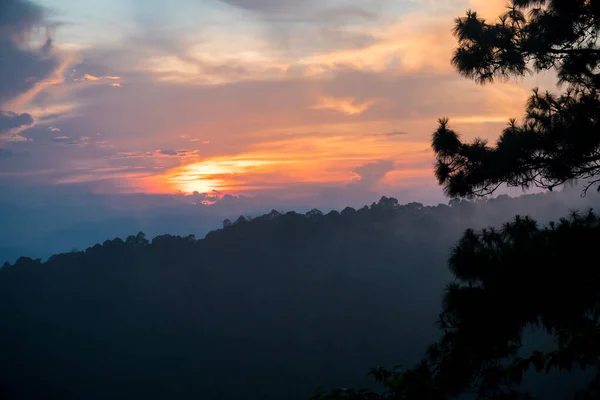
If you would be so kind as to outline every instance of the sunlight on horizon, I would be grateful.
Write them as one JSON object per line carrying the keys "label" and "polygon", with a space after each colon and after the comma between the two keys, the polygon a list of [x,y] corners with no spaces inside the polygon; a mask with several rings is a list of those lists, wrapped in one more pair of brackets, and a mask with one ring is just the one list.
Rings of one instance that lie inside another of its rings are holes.
{"label": "sunlight on horizon", "polygon": [[180,167],[166,174],[163,178],[167,185],[174,187],[179,191],[186,193],[191,193],[195,192],[204,193],[208,193],[214,191],[227,191],[231,189],[234,177],[250,172],[259,170],[263,167],[274,164],[276,162],[263,160],[257,160],[231,159],[219,158],[194,163]]}
{"label": "sunlight on horizon", "polygon": [[[73,0],[35,0],[31,3],[52,4],[66,13],[59,17],[72,24],[59,24],[44,35],[21,35],[15,51],[31,56],[35,72],[8,96],[0,97],[11,128],[0,131],[1,178],[7,180],[27,176],[30,183],[80,185],[93,191],[167,194],[220,191],[239,194],[278,191],[278,195],[300,196],[350,184],[356,177],[355,169],[374,163],[394,161],[394,167],[370,187],[388,193],[426,184],[435,189],[429,141],[439,117],[446,116],[464,139],[496,137],[510,117],[519,117],[530,89],[521,82],[509,82],[481,88],[457,74],[450,61],[457,40],[450,32],[455,17],[471,6],[492,17],[503,8],[503,0],[412,1],[378,8],[350,0],[300,3],[273,2],[180,2],[174,7],[161,0],[148,5],[131,25],[131,9],[118,0],[108,0],[107,6],[85,6]],[[32,30],[58,24],[57,14],[46,15],[34,12]],[[302,23],[287,17],[300,12]]]}
{"label": "sunlight on horizon", "polygon": [[347,184],[357,177],[356,168],[382,159],[397,160],[396,166],[406,169],[407,175],[395,173],[396,177],[414,175],[416,170],[426,174],[430,167],[431,154],[422,150],[427,147],[429,143],[408,141],[402,138],[405,134],[392,132],[391,134],[374,134],[370,135],[352,134],[323,137],[316,135],[309,135],[298,137],[285,137],[256,143],[250,147],[248,152],[227,156],[209,157],[203,160],[195,160],[170,169],[152,179],[153,191],[163,192],[208,193],[214,190],[221,192],[237,193],[267,189],[279,189],[289,184],[299,184],[303,185],[318,184],[332,185]]}

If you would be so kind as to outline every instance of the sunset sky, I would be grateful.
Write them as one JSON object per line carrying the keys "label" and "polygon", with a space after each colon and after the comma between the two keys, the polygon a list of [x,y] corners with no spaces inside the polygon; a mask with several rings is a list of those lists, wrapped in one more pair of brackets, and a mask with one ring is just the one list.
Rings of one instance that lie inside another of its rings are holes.
{"label": "sunset sky", "polygon": [[456,42],[451,33],[454,18],[471,8],[492,19],[504,10],[505,0],[36,0],[1,0],[0,5],[0,182],[1,188],[74,186],[95,193],[177,193],[208,192],[300,198],[330,191],[335,196],[412,193],[419,198],[442,198],[433,176],[429,140],[439,117],[447,116],[465,138],[480,136],[494,139],[510,117],[520,117],[530,89],[552,81],[544,75],[481,87],[459,76],[449,63]]}

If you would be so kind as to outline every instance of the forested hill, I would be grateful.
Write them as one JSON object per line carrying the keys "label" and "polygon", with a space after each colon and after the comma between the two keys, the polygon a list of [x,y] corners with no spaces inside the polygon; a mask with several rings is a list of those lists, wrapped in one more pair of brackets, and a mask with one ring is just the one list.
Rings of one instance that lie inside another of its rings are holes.
{"label": "forested hill", "polygon": [[[358,210],[350,209],[324,214],[316,210],[305,214],[275,212],[250,220],[243,217],[201,238],[162,235],[149,240],[142,234],[107,241],[82,251],[56,255],[44,262],[24,257],[0,269],[0,397],[8,399],[262,399],[307,399],[318,386],[341,386],[371,383],[365,374],[372,365],[414,364],[438,333],[435,326],[443,288],[450,278],[446,265],[449,250],[466,227],[483,227],[512,219],[515,213],[529,214],[543,222],[566,215],[569,207],[555,193],[473,202],[461,201],[430,207],[415,203],[400,205],[390,197]],[[593,193],[576,205],[583,208],[593,204],[598,199]]]}

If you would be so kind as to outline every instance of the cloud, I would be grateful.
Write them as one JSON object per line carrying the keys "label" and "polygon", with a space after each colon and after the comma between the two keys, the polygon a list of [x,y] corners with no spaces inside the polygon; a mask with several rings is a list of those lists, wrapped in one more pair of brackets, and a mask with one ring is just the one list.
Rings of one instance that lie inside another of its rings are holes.
{"label": "cloud", "polygon": [[198,155],[198,151],[189,149],[176,149],[178,150],[170,149],[164,149],[160,150],[157,150],[153,152],[149,152],[145,153],[145,157],[151,158],[154,157],[159,157],[163,156],[168,157],[176,157],[185,158],[194,157]]}
{"label": "cloud", "polygon": [[5,111],[0,111],[0,141],[17,142],[30,142],[34,139],[23,136],[22,132],[32,127],[53,112],[54,104],[42,104],[50,98],[41,96],[52,85],[64,82],[63,73],[74,58],[58,51],[54,45],[52,34],[57,24],[47,20],[46,9],[28,0],[1,0],[0,5],[0,109]]}
{"label": "cloud", "polygon": [[167,158],[178,157],[182,158],[193,157],[198,155],[198,150],[186,149],[159,149],[161,150],[147,151],[123,151],[113,154],[106,156],[106,158],[115,160],[122,159],[145,159],[149,160],[159,158]]}
{"label": "cloud", "polygon": [[395,162],[388,160],[379,160],[379,161],[368,163],[355,168],[353,170],[359,177],[353,180],[348,186],[357,186],[366,189],[372,189],[374,185],[381,181],[387,174],[395,169]]}
{"label": "cloud", "polygon": [[211,205],[216,203],[224,198],[219,191],[213,190],[212,192],[206,193],[200,193],[196,191],[192,193],[192,194],[188,196],[192,199],[194,204]]}
{"label": "cloud", "polygon": [[[448,7],[437,0],[419,1],[417,5],[395,5],[393,0],[371,0],[367,2],[355,0],[308,0],[300,1],[280,0],[224,0],[212,2],[194,2],[188,2],[190,13],[204,11],[203,21],[208,22],[189,27],[182,23],[170,25],[180,13],[181,9],[159,15],[149,24],[147,19],[140,18],[139,26],[120,34],[123,38],[101,49],[91,48],[85,49],[86,60],[93,58],[99,63],[112,65],[114,70],[86,69],[94,77],[127,76],[127,71],[151,72],[153,79],[166,83],[186,83],[198,85],[220,85],[244,81],[285,80],[301,77],[328,77],[340,67],[380,72],[389,71],[397,73],[408,70],[431,69],[447,72],[453,70],[449,61],[456,41],[450,33],[453,17],[462,14],[471,3],[467,0],[454,0]],[[231,23],[232,29],[220,29],[226,23]],[[222,3],[232,6],[223,9]]]}
{"label": "cloud", "polygon": [[[224,3],[251,11],[265,13],[280,13],[284,11],[296,10],[300,8],[295,1],[275,0],[220,0]],[[305,0],[305,7],[315,3],[314,0]]]}
{"label": "cloud", "polygon": [[196,157],[199,155],[199,151],[198,150],[186,149],[179,149],[181,150],[177,150],[177,156],[179,157],[183,157],[190,158]]}
{"label": "cloud", "polygon": [[[314,133],[267,140],[253,145],[244,153],[198,158],[189,163],[181,163],[154,178],[154,187],[161,192],[174,192],[179,190],[188,193],[195,191],[204,192],[214,189],[229,193],[255,192],[259,193],[279,191],[279,196],[303,195],[290,189],[303,184],[302,190],[315,192],[316,188],[351,183],[351,190],[365,192],[386,176],[386,172],[398,166],[388,161],[372,162],[383,156],[387,159],[403,159],[402,166],[412,170],[412,174],[431,175],[431,158],[418,153],[428,142],[405,142],[403,146],[392,146],[371,135],[347,135],[326,136],[320,133]],[[374,168],[386,168],[384,172],[374,177]]]}
{"label": "cloud", "polygon": [[44,16],[43,14],[44,10],[40,7],[29,1],[15,0],[3,0],[0,4],[0,31],[14,41],[21,42],[25,41],[28,33],[32,28],[39,25]]}
{"label": "cloud", "polygon": [[173,156],[177,156],[178,154],[179,153],[175,150],[158,150],[158,153],[162,155]]}
{"label": "cloud", "polygon": [[67,136],[57,136],[52,139],[52,142],[59,143],[66,143],[70,141],[70,138]]}
{"label": "cloud", "polygon": [[[53,52],[52,39],[49,35],[51,29],[45,20],[45,13],[43,8],[29,1],[21,0],[1,0],[0,5],[0,72],[0,105],[29,90],[52,74],[60,64],[60,60]],[[40,45],[31,45],[39,31],[45,31],[46,39]]]}
{"label": "cloud", "polygon": [[31,115],[26,113],[19,114],[9,111],[0,111],[0,141],[18,142],[27,140],[28,139],[19,134],[33,125],[34,121]]}
{"label": "cloud", "polygon": [[186,135],[181,135],[180,138],[190,142],[192,143],[196,143],[200,142],[203,144],[209,144],[212,142],[205,140],[203,140],[199,138],[191,138]]}
{"label": "cloud", "polygon": [[80,147],[86,146],[86,145],[90,144],[90,140],[91,138],[86,136],[82,136],[78,139],[72,139],[68,136],[57,136],[52,139],[52,142],[61,144],[72,145]]}
{"label": "cloud", "polygon": [[[132,151],[127,155],[106,159],[110,167],[125,159],[153,168],[162,166],[166,170],[196,161],[192,153],[184,163],[175,153],[180,147],[202,148],[202,160],[243,155],[247,159],[276,161],[267,171],[259,170],[234,172],[235,180],[228,178],[226,191],[241,193],[251,187],[283,187],[287,183],[318,179],[315,184],[348,183],[352,178],[352,168],[380,159],[406,160],[407,155],[401,151],[417,152],[426,147],[438,116],[450,115],[453,120],[467,112],[471,115],[485,115],[497,109],[492,99],[487,99],[487,91],[457,76],[417,73],[398,76],[380,73],[342,69],[329,79],[314,81],[308,78],[288,81],[247,82],[208,88],[179,84],[156,84],[143,75],[125,78],[130,82],[117,96],[112,91],[99,85],[88,85],[75,96],[83,103],[75,118],[60,121],[61,135],[77,138],[77,132],[102,132],[102,139],[115,146],[114,150],[92,151],[96,145],[67,153],[68,146],[62,146],[65,152],[61,156],[47,154],[57,162],[83,156],[101,158],[120,151]],[[361,100],[375,98],[383,100],[376,106],[349,119],[345,113],[310,111],[317,93],[327,93],[335,99],[352,98],[351,105],[360,106]],[[211,176],[194,183],[183,182],[168,190],[197,190],[212,189]],[[182,141],[181,136],[213,142],[209,146]],[[420,167],[406,165],[423,176],[431,173],[431,166]],[[450,94],[466,89],[469,94],[458,99]],[[402,141],[402,146],[391,146],[388,139],[394,137]],[[407,185],[398,177],[396,187]],[[460,126],[461,133],[472,134],[473,130],[466,131]],[[514,107],[522,110],[517,101],[512,101]],[[402,136],[400,128],[412,134]],[[431,96],[432,89],[442,95]],[[469,125],[474,129],[482,130],[481,126]],[[299,161],[290,165],[289,160]],[[261,101],[256,101],[259,93]]]}
{"label": "cloud", "polygon": [[62,176],[54,182],[60,184],[89,184],[91,183],[98,184],[97,188],[101,188],[103,183],[111,182],[113,187],[113,193],[115,188],[114,185],[121,186],[122,189],[129,189],[129,180],[142,179],[150,174],[144,166],[124,166],[120,167],[94,168],[81,168],[73,174],[66,176]]}
{"label": "cloud", "polygon": [[321,96],[316,104],[311,107],[311,109],[320,110],[333,110],[348,115],[355,115],[360,114],[369,109],[372,105],[376,103],[376,100],[367,100],[362,102],[358,102],[352,97],[339,98],[328,96]]}
{"label": "cloud", "polygon": [[[54,69],[51,74],[42,79],[37,80],[31,77],[27,80],[35,83],[24,92],[20,94],[4,104],[8,109],[19,110],[25,108],[30,107],[32,102],[36,100],[39,95],[52,88],[52,86],[61,84],[65,82],[65,79],[63,75],[68,67],[76,60],[76,57],[72,55],[66,55]],[[71,105],[66,106],[71,109],[75,106]]]}
{"label": "cloud", "polygon": [[[344,187],[351,181],[355,192],[373,184],[379,189],[392,182],[403,190],[417,181],[413,178],[431,176],[431,155],[423,153],[438,117],[448,115],[464,137],[496,135],[509,116],[520,116],[525,95],[508,90],[508,84],[481,89],[450,70],[446,53],[451,53],[456,41],[449,32],[454,12],[428,14],[430,4],[441,5],[440,0],[424,0],[404,11],[404,4],[388,14],[381,14],[374,5],[371,13],[382,15],[373,20],[359,10],[383,1],[360,2],[356,0],[262,1],[229,0],[235,9],[216,2],[189,1],[196,8],[206,7],[206,17],[192,27],[168,26],[158,15],[158,29],[131,25],[114,40],[104,42],[103,32],[93,32],[95,21],[81,25],[90,32],[78,39],[73,30],[63,37],[92,43],[78,51],[83,63],[49,74],[58,82],[63,75],[66,82],[47,88],[23,109],[9,109],[17,114],[29,113],[38,125],[25,135],[35,141],[10,147],[35,149],[35,156],[28,160],[37,169],[55,169],[55,178],[67,177],[83,166],[118,168],[128,164],[147,168],[146,172],[156,175],[156,190],[211,190],[214,182],[227,193],[270,190],[286,196],[328,185]],[[374,184],[353,169],[380,160],[402,160]],[[168,188],[159,186],[164,172],[200,162],[186,179]],[[118,187],[120,178],[142,191],[146,186],[117,169],[102,188]],[[62,43],[42,48],[43,42],[28,49],[53,59]],[[325,16],[337,7],[334,3],[348,8],[329,22]],[[22,163],[14,172],[32,171],[33,167],[14,158],[9,164]],[[467,0],[455,0],[452,7],[466,8]],[[164,19],[181,16],[175,6]],[[235,167],[241,159],[257,167]],[[215,161],[221,172],[209,173]],[[82,181],[90,174],[84,173],[76,179]],[[111,88],[125,81],[119,91]],[[80,135],[92,136],[90,140],[81,140]],[[262,168],[260,161],[272,163]]]}
{"label": "cloud", "polygon": [[[88,73],[84,73],[83,75],[78,78],[73,78],[73,81],[88,81],[93,82],[108,81],[112,81],[119,80],[122,78],[119,76],[110,76],[112,75],[104,76],[98,76]],[[120,87],[121,85],[120,83],[114,82],[109,84],[111,85],[110,86],[116,87]]]}
{"label": "cloud", "polygon": [[48,129],[49,131],[54,132],[60,132],[60,128],[55,127],[51,126]]}
{"label": "cloud", "polygon": [[10,130],[32,125],[34,121],[31,115],[26,113],[20,114],[15,113],[10,111],[0,111],[0,133],[4,133]]}
{"label": "cloud", "polygon": [[[304,0],[300,2],[296,0],[221,0],[222,2],[241,9],[264,15],[269,18],[275,18],[282,19],[288,22],[305,22],[309,21],[318,22],[327,22],[334,23],[346,19],[374,19],[375,13],[361,6],[361,2],[351,0],[345,2],[344,6],[336,5],[332,0]],[[383,3],[379,0],[371,1],[371,9],[377,9],[377,3]]]}
{"label": "cloud", "polygon": [[82,78],[84,80],[95,81],[99,81],[101,78],[91,75],[86,73]]}
{"label": "cloud", "polygon": [[408,135],[408,133],[403,131],[393,131],[391,132],[379,133],[373,134],[369,134],[369,136],[389,137],[393,137],[402,136]]}
{"label": "cloud", "polygon": [[[152,71],[155,79],[164,82],[187,82],[202,85],[212,85],[245,80],[286,79],[288,70],[305,57],[324,52],[365,47],[377,41],[368,29],[363,29],[363,24],[376,25],[383,5],[393,0],[371,0],[366,4],[357,0],[305,0],[301,1],[227,0],[205,2],[190,0],[183,0],[189,7],[190,13],[198,12],[198,18],[208,23],[198,23],[188,27],[184,21],[194,15],[181,15],[181,9],[170,10],[151,19],[151,25],[147,18],[141,17],[135,27],[119,33],[121,39],[106,46],[102,50],[90,47],[83,52],[101,62],[108,61],[98,53],[108,54],[113,67],[119,64],[131,70]],[[148,14],[154,14],[161,7],[149,6]],[[96,78],[101,76],[99,70],[91,70]],[[116,70],[115,75],[126,74],[123,70]],[[222,29],[225,23],[232,28]]]}

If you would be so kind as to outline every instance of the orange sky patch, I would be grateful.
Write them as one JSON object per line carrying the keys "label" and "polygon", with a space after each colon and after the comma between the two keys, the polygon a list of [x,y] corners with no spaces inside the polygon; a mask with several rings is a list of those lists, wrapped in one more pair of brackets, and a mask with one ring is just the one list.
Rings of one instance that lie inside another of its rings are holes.
{"label": "orange sky patch", "polygon": [[352,97],[347,97],[339,98],[328,96],[320,96],[319,101],[310,108],[317,110],[333,110],[348,115],[355,115],[360,114],[369,109],[372,105],[376,103],[376,100],[368,100],[360,102]]}
{"label": "orange sky patch", "polygon": [[[93,138],[84,146],[57,147],[57,141],[40,134],[22,146],[39,146],[38,154],[47,151],[48,164],[59,164],[67,176],[57,181],[64,183],[111,181],[120,189],[162,193],[218,191],[236,193],[251,190],[282,188],[290,184],[343,185],[357,178],[355,168],[381,160],[394,162],[396,167],[378,182],[396,188],[426,183],[435,186],[432,168],[433,154],[426,151],[439,117],[449,117],[453,127],[467,140],[479,135],[493,142],[510,117],[520,118],[532,85],[515,82],[487,85],[484,89],[457,74],[450,62],[457,40],[451,33],[455,18],[471,8],[492,20],[505,10],[506,0],[409,0],[419,6],[395,15],[382,15],[380,20],[332,27],[333,40],[311,48],[303,40],[283,46],[269,26],[253,25],[247,30],[230,28],[232,24],[198,26],[197,31],[166,38],[174,45],[166,49],[141,41],[138,49],[122,42],[125,56],[98,57],[101,68],[73,65],[77,58],[69,55],[50,77],[37,83],[33,88],[4,105],[12,111],[31,113],[38,124],[51,124],[67,138],[84,135]],[[334,35],[347,35],[361,39],[348,43]],[[47,95],[42,101],[32,102],[43,90]],[[84,164],[86,169],[70,168],[77,162]]]}
{"label": "orange sky patch", "polygon": [[154,181],[154,185],[157,190],[166,192],[179,191],[190,193],[196,191],[201,193],[213,191],[239,193],[241,189],[281,188],[290,183],[317,183],[321,184],[345,182],[350,182],[357,174],[351,171],[356,167],[381,159],[401,160],[402,165],[418,164],[432,157],[421,150],[429,145],[423,142],[409,142],[393,143],[379,136],[361,135],[363,136],[349,136],[319,137],[315,136],[295,137],[256,144],[248,152],[236,155],[213,157],[176,167],[157,177]]}

